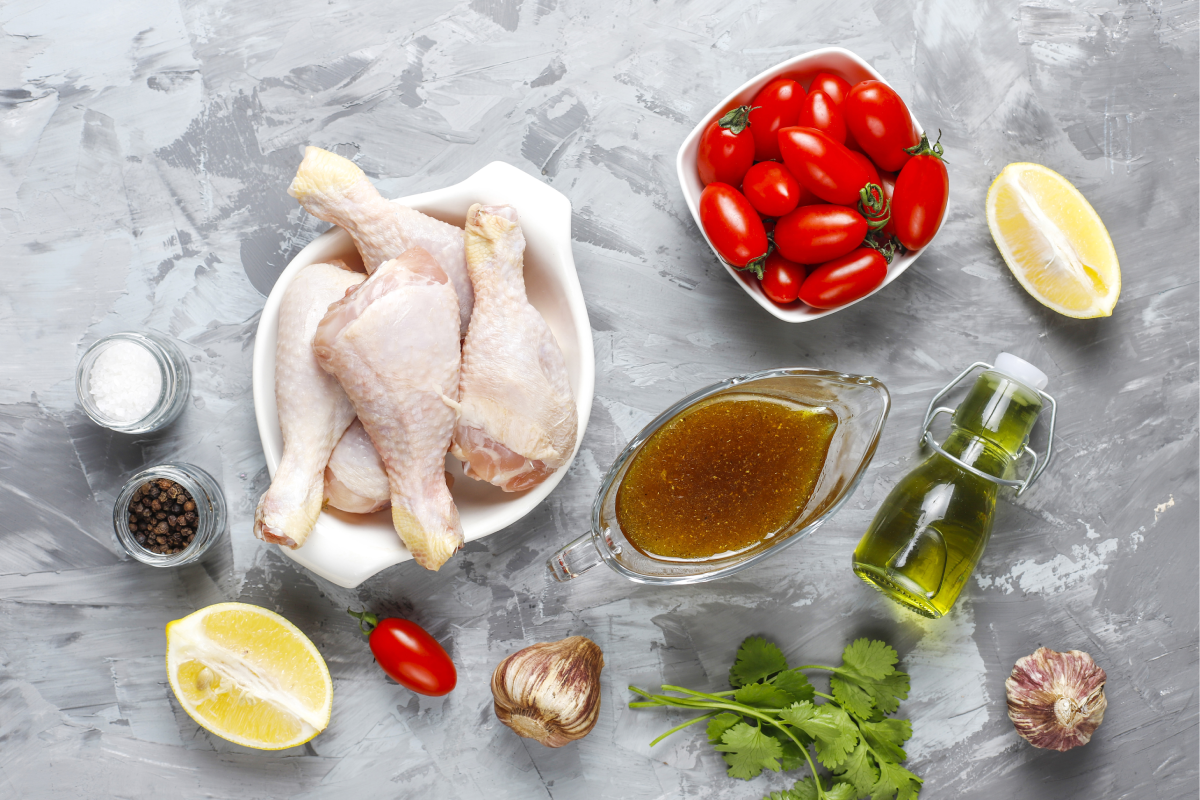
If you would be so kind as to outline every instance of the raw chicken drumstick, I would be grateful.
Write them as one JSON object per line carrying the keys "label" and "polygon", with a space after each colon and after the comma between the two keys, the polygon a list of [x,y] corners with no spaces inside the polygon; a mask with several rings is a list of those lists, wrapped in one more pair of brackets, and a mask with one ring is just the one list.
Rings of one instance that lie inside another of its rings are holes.
{"label": "raw chicken drumstick", "polygon": [[325,497],[330,506],[344,511],[363,514],[375,512],[388,506],[390,502],[390,485],[382,460],[360,421],[356,418],[341,438],[332,453],[325,471]]}
{"label": "raw chicken drumstick", "polygon": [[347,290],[363,282],[365,276],[333,264],[314,264],[299,272],[286,289],[279,308],[276,355],[275,392],[284,449],[271,485],[257,504],[253,532],[258,538],[293,548],[300,547],[311,532],[322,507],[325,468],[334,447],[354,418],[354,409],[338,382],[320,367],[312,349],[314,335],[330,304],[344,297]]}
{"label": "raw chicken drumstick", "polygon": [[359,167],[345,158],[316,147],[309,146],[288,191],[313,216],[344,228],[351,236],[370,274],[384,262],[399,256],[411,247],[421,247],[433,257],[449,278],[457,297],[460,317],[459,336],[465,335],[473,306],[473,288],[466,268],[462,230],[381,196]]}
{"label": "raw chicken drumstick", "polygon": [[564,357],[542,315],[527,301],[523,272],[524,238],[513,207],[475,205],[467,213],[466,238],[467,264],[475,291],[475,306],[463,348],[460,409],[451,452],[464,462],[465,475],[492,483],[507,491],[525,490],[540,483],[569,460],[575,446],[578,420],[576,406],[568,379]]}
{"label": "raw chicken drumstick", "polygon": [[321,366],[340,382],[384,464],[391,489],[392,519],[398,533],[419,564],[435,571],[462,546],[463,534],[458,514],[446,483],[443,461],[456,423],[453,405],[459,389],[459,317],[456,295],[444,271],[427,252],[417,246],[380,266],[357,290],[330,306],[313,339],[313,350]]}

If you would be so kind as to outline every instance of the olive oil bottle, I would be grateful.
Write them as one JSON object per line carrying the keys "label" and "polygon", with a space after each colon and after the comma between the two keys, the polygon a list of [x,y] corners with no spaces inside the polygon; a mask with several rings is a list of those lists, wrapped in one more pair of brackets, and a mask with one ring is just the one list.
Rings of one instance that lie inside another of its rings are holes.
{"label": "olive oil bottle", "polygon": [[[927,617],[939,618],[950,610],[981,557],[991,535],[997,492],[1003,486],[1018,486],[1022,491],[1047,465],[1051,453],[1037,466],[1026,481],[1015,480],[1021,453],[1028,452],[1027,439],[1045,403],[1054,401],[1042,391],[1048,378],[1026,361],[1002,352],[993,366],[977,362],[937,395],[928,412],[922,440],[935,452],[893,487],[853,554],[853,569],[857,575],[903,605]],[[950,409],[932,407],[978,365],[986,368],[953,414],[951,430],[944,443],[938,447],[929,430],[933,417]]]}

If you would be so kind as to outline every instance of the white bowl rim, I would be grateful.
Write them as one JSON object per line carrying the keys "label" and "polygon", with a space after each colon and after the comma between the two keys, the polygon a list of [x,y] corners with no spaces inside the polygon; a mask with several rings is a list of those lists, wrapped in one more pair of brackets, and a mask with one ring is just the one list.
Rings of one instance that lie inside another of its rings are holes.
{"label": "white bowl rim", "polygon": [[[474,541],[516,523],[539,505],[567,474],[580,448],[590,415],[595,385],[595,358],[590,323],[572,252],[570,200],[562,193],[511,164],[494,160],[463,180],[442,188],[395,199],[419,210],[453,195],[472,191],[472,187],[491,179],[543,195],[543,210],[527,212],[518,206],[518,213],[559,217],[553,243],[555,253],[539,253],[539,259],[553,265],[550,270],[561,273],[569,321],[577,339],[578,387],[573,387],[579,418],[575,447],[568,462],[541,484],[527,491],[507,495],[483,530],[464,531],[466,541]],[[266,395],[274,392],[273,376],[265,376],[268,355],[273,357],[275,341],[274,329],[284,289],[301,269],[353,246],[346,231],[335,225],[313,239],[295,255],[280,274],[265,301],[256,332],[252,363],[252,386],[256,423],[269,470],[272,477],[279,461],[271,457],[265,433],[272,424],[278,432],[278,417],[272,413],[268,419]],[[280,546],[282,553],[311,571],[340,586],[351,589],[386,568],[412,559],[396,538],[397,550],[389,546],[376,561],[351,567],[319,563],[308,557],[305,547],[293,550]],[[268,324],[273,327],[269,347],[265,334]],[[315,528],[309,542],[319,532]]]}
{"label": "white bowl rim", "polygon": [[[929,246],[894,257],[883,282],[870,293],[859,299],[832,309],[815,309],[798,302],[783,308],[769,299],[757,284],[749,284],[740,276],[740,272],[721,257],[701,225],[698,207],[699,194],[690,191],[688,178],[695,170],[694,156],[689,156],[689,152],[694,150],[705,128],[732,106],[746,103],[771,80],[789,73],[812,67],[812,62],[818,62],[832,55],[841,56],[853,62],[876,80],[888,83],[870,64],[851,51],[840,47],[824,47],[800,54],[765,70],[749,80],[728,95],[708,113],[686,137],[677,154],[676,161],[677,174],[685,201],[702,236],[724,268],[739,286],[763,308],[777,318],[790,323],[801,323],[816,320],[846,309],[882,290],[902,274]],[[920,133],[925,129],[913,115],[912,120]]]}

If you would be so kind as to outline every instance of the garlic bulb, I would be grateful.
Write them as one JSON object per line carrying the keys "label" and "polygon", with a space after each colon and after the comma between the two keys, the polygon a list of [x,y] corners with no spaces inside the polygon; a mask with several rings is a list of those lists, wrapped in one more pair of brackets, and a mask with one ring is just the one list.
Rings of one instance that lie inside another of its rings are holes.
{"label": "garlic bulb", "polygon": [[1065,751],[1087,743],[1102,721],[1107,704],[1104,689],[1106,674],[1087,653],[1075,650],[1061,653],[1043,647],[1017,661],[1006,683],[1009,716],[1019,734],[1036,747]]}
{"label": "garlic bulb", "polygon": [[519,735],[536,740],[548,747],[558,747],[587,735],[596,724],[600,705],[599,675],[604,665],[602,650],[586,637],[574,636],[556,642],[535,644],[508,656],[495,668],[491,685],[497,717]]}

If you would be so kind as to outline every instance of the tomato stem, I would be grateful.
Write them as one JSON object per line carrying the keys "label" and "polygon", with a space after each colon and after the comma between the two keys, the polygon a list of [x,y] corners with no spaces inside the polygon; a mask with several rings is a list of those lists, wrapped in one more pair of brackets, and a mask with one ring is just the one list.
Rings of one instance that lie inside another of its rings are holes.
{"label": "tomato stem", "polygon": [[860,198],[858,206],[858,210],[866,220],[870,229],[874,231],[884,228],[890,219],[890,203],[881,186],[869,182],[860,192]]}
{"label": "tomato stem", "polygon": [[768,250],[760,256],[750,261],[745,265],[739,269],[752,272],[757,278],[762,279],[766,260],[773,249],[773,241],[769,241]]}
{"label": "tomato stem", "polygon": [[720,127],[729,130],[735,134],[740,134],[749,126],[748,113],[758,107],[747,106],[740,106],[731,110],[721,117],[718,123]]}
{"label": "tomato stem", "polygon": [[369,635],[379,623],[378,617],[374,614],[365,610],[361,612],[356,612],[347,607],[347,613],[358,620],[360,629],[364,634]]}
{"label": "tomato stem", "polygon": [[886,241],[880,242],[877,238],[878,235],[876,231],[872,231],[864,240],[863,245],[877,251],[884,257],[886,263],[890,265],[893,258],[902,247],[895,237],[889,237]]}
{"label": "tomato stem", "polygon": [[928,142],[927,134],[922,133],[920,142],[915,146],[904,150],[913,156],[930,155],[944,161],[944,148],[940,143],[942,132],[939,128],[937,141],[932,145]]}

